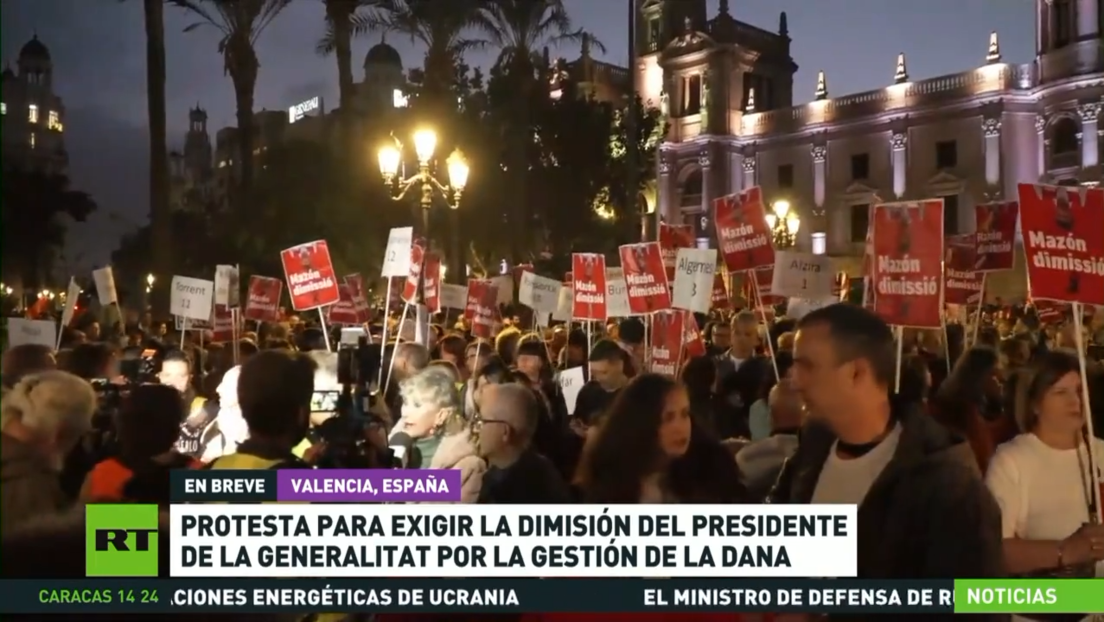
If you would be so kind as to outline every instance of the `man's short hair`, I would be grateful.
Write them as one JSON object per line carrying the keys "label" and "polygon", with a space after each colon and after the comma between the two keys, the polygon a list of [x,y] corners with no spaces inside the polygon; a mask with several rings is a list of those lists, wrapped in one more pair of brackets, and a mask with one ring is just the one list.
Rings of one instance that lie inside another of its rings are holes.
{"label": "man's short hair", "polygon": [[403,361],[415,371],[421,371],[428,367],[431,360],[430,352],[424,345],[412,342],[403,342],[396,345],[395,355],[397,359]]}
{"label": "man's short hair", "polygon": [[304,354],[277,350],[267,350],[252,356],[242,365],[237,388],[239,407],[252,435],[274,437],[294,431],[300,424],[305,411],[309,409],[314,389],[314,377],[316,365],[310,357]]}
{"label": "man's short hair", "polygon": [[193,362],[191,357],[186,352],[179,349],[173,349],[166,352],[162,360],[162,363],[173,362],[180,362],[186,364],[191,371]]}
{"label": "man's short hair", "polygon": [[758,324],[759,322],[754,312],[748,310],[744,310],[733,316],[732,324]]}
{"label": "man's short hair", "polygon": [[639,318],[631,317],[622,320],[618,325],[618,336],[623,343],[636,346],[644,343],[646,332],[644,324]]}
{"label": "man's short hair", "polygon": [[527,386],[515,383],[496,385],[495,390],[498,397],[505,402],[506,406],[519,416],[517,420],[519,424],[515,432],[527,441],[532,440],[539,423],[539,414],[537,398],[534,390]]}
{"label": "man's short hair", "polygon": [[889,387],[894,381],[897,363],[895,339],[892,329],[878,316],[863,307],[844,303],[836,303],[808,313],[798,323],[798,330],[818,325],[827,325],[838,364],[865,359],[871,367],[875,378],[879,385]]}
{"label": "man's short hair", "polygon": [[612,362],[620,361],[626,363],[627,354],[622,347],[613,341],[608,339],[603,339],[594,344],[591,350],[588,361],[593,362],[603,361]]}

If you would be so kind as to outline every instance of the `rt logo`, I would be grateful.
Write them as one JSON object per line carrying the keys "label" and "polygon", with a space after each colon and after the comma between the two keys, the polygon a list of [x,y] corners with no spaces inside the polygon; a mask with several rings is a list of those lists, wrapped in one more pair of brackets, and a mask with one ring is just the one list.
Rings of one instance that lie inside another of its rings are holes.
{"label": "rt logo", "polygon": [[93,504],[86,506],[86,577],[157,577],[159,568],[158,525],[158,505]]}

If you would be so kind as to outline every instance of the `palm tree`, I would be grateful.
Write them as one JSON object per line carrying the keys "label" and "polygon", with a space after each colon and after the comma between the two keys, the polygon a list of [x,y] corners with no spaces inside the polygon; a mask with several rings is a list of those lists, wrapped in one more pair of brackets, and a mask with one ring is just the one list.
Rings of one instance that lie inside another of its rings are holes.
{"label": "palm tree", "polygon": [[[489,39],[500,51],[496,65],[519,86],[507,112],[512,130],[507,138],[511,162],[529,162],[528,152],[534,140],[531,109],[537,86],[545,84],[541,79],[549,68],[544,67],[543,48],[567,42],[586,42],[603,52],[605,47],[590,34],[574,28],[562,0],[489,0],[484,7],[484,28]],[[528,204],[526,200],[528,167],[512,167],[515,187],[511,224],[519,234],[513,238],[518,247],[514,249],[515,260],[521,260],[525,245],[536,243],[529,226],[532,215],[525,214]]]}
{"label": "palm tree", "polygon": [[482,10],[489,0],[385,0],[381,7],[383,12],[382,19],[377,25],[381,30],[397,32],[410,37],[411,41],[425,45],[426,51],[422,96],[435,103],[447,102],[456,78],[455,68],[466,52],[484,45],[484,41],[466,36],[470,31],[487,27]]}
{"label": "palm tree", "polygon": [[189,32],[204,26],[216,28],[221,35],[217,51],[223,56],[225,71],[230,74],[235,92],[239,147],[240,180],[236,208],[248,212],[247,203],[254,176],[253,143],[254,93],[260,65],[255,46],[260,36],[282,10],[290,4],[290,0],[168,0],[174,5],[183,9],[201,20],[186,27],[183,32]]}
{"label": "palm tree", "polygon": [[[166,59],[164,29],[163,0],[143,0],[146,41],[147,107],[150,142],[149,218],[153,235],[152,256],[153,270],[163,278],[172,270],[172,234],[169,167],[167,137],[166,88]],[[168,312],[170,290],[161,286],[151,299],[151,304],[157,313]]]}
{"label": "palm tree", "polygon": [[374,13],[362,13],[361,9],[380,5],[383,0],[323,0],[326,13],[326,32],[316,47],[316,51],[323,56],[334,54],[337,60],[339,84],[340,109],[345,117],[353,107],[354,91],[354,80],[352,70],[351,44],[353,37],[366,33],[380,23],[380,18]]}

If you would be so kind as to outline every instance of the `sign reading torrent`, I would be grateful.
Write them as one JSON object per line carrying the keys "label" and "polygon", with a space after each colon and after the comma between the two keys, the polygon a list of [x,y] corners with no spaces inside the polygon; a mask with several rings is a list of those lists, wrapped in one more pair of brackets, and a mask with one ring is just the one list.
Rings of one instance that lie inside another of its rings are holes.
{"label": "sign reading torrent", "polygon": [[857,572],[856,507],[843,505],[787,506],[690,505],[684,506],[442,505],[218,505],[172,505],[169,538],[172,577],[379,577],[402,578],[449,577],[553,578],[616,577],[854,577]]}

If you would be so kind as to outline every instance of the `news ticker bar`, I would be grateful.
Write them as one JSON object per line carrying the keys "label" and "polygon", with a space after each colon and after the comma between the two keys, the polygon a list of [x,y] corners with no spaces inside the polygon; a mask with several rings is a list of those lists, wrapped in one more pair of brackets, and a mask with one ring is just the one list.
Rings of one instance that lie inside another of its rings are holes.
{"label": "news ticker bar", "polygon": [[326,611],[375,613],[642,612],[669,611],[677,612],[928,613],[1104,613],[1104,595],[1101,579],[959,580],[886,581],[851,579],[552,579],[150,579],[0,580],[0,614],[160,613],[174,612],[307,613]]}
{"label": "news ticker bar", "polygon": [[461,473],[454,469],[338,469],[292,470],[177,470],[170,473],[170,497],[172,503],[255,503],[276,501],[330,503],[460,502]]}

